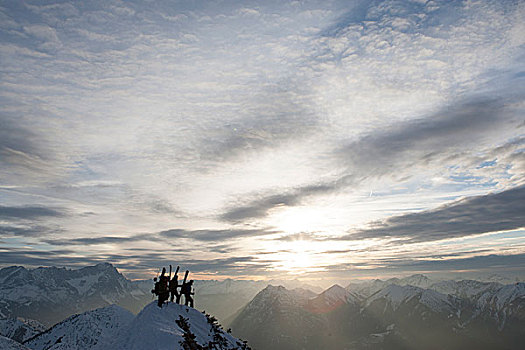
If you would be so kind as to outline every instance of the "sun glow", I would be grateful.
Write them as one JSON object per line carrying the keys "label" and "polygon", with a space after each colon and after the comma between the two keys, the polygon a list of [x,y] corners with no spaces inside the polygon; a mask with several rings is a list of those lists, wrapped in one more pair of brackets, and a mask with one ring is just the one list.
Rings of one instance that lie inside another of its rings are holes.
{"label": "sun glow", "polygon": [[320,256],[314,248],[314,243],[310,241],[300,240],[295,240],[287,242],[283,242],[281,251],[274,255],[275,260],[274,267],[277,270],[285,271],[292,275],[303,274],[308,272],[319,271],[323,269],[319,264],[321,263]]}
{"label": "sun glow", "polygon": [[290,234],[302,232],[312,232],[321,231],[325,232],[333,230],[333,225],[338,221],[333,217],[334,212],[324,207],[309,207],[303,206],[293,208],[279,209],[272,213],[271,223],[283,231]]}

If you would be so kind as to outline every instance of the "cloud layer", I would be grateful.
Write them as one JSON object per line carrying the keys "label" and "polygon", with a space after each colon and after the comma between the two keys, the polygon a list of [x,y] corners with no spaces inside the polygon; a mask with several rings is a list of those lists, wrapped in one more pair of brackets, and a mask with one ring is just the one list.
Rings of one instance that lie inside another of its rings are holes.
{"label": "cloud layer", "polygon": [[[90,3],[72,0],[59,3],[16,2],[0,4],[0,243],[4,264],[81,264],[108,260],[138,277],[154,269],[166,259],[182,259],[204,275],[261,276],[310,272],[319,267],[326,276],[348,266],[362,266],[387,257],[412,260],[439,240],[449,260],[460,251],[466,258],[523,254],[523,239],[505,236],[523,229],[524,141],[524,3],[513,1],[250,1],[181,1],[145,3],[141,1]],[[490,233],[493,240],[477,234]]]}

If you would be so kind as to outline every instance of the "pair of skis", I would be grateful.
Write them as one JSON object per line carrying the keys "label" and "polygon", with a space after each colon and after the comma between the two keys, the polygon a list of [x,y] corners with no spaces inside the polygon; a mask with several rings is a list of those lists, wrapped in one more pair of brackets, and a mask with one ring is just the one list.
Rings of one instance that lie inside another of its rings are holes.
{"label": "pair of skis", "polygon": [[[188,275],[189,275],[189,270],[187,270],[186,269],[185,274],[182,285],[183,284],[186,283]],[[170,263],[169,268],[169,280],[171,281],[172,266]],[[176,276],[180,269],[180,266],[177,266],[174,276],[175,274]]]}

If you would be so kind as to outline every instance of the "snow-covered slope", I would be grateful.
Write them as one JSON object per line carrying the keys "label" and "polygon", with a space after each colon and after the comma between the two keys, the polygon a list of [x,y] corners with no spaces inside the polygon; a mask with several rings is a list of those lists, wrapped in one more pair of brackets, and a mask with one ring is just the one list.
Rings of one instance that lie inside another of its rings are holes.
{"label": "snow-covered slope", "polygon": [[440,293],[433,290],[425,289],[409,285],[401,286],[392,284],[374,294],[366,300],[365,308],[369,306],[374,302],[381,299],[385,300],[391,307],[391,309],[395,311],[401,304],[406,303],[414,299],[432,310],[436,312],[444,312],[455,313],[455,307],[453,304],[454,297]]}
{"label": "snow-covered slope", "polygon": [[115,338],[121,329],[130,323],[134,317],[132,313],[116,305],[106,307],[86,312],[85,313],[72,316],[54,326],[48,330],[25,342],[24,345],[34,350],[85,349],[94,349],[100,344]]}
{"label": "snow-covered slope", "polygon": [[482,282],[474,280],[463,280],[459,281],[449,280],[445,280],[447,281],[442,281],[432,284],[430,288],[439,292],[446,294],[451,294],[461,298],[468,298],[468,299],[477,297],[485,293],[491,294],[499,290],[502,286],[501,284],[493,282]]}
{"label": "snow-covered slope", "polygon": [[35,350],[82,350],[86,349],[99,350],[146,350],[153,349],[157,350],[168,349],[172,350],[185,349],[182,344],[185,340],[188,344],[194,341],[192,349],[199,349],[197,345],[204,346],[214,345],[209,349],[245,349],[246,345],[223,330],[214,319],[192,308],[172,303],[170,303],[159,309],[155,301],[148,305],[136,316],[121,307],[114,305],[72,316],[24,343],[27,348]]}
{"label": "snow-covered slope", "polygon": [[5,350],[28,350],[30,349],[26,347],[18,342],[15,341],[9,338],[2,336],[0,336],[0,349]]}
{"label": "snow-covered slope", "polygon": [[525,302],[525,283],[516,283],[503,286],[488,300],[489,304],[494,306],[497,311],[501,310],[506,307],[510,307],[515,301]]}
{"label": "snow-covered slope", "polygon": [[39,325],[37,321],[30,321],[37,329],[26,323],[14,318],[10,318],[6,319],[0,319],[0,335],[14,340],[20,343],[34,336],[43,331]]}
{"label": "snow-covered slope", "polygon": [[113,340],[102,345],[97,349],[114,350],[145,350],[149,349],[164,350],[185,349],[182,344],[186,340],[193,338],[196,343],[201,346],[207,346],[213,343],[215,347],[209,347],[213,349],[238,349],[243,348],[244,344],[223,330],[210,318],[195,309],[174,303],[170,303],[160,308],[156,304],[156,302],[152,302],[143,309],[128,326],[123,329],[120,335]]}

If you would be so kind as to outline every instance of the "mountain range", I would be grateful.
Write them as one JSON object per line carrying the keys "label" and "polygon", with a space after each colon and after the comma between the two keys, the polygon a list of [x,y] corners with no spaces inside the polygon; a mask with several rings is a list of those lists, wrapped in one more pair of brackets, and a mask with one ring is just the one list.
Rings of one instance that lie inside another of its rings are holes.
{"label": "mountain range", "polygon": [[213,315],[209,316],[194,309],[172,304],[160,310],[152,302],[152,281],[129,281],[110,264],[101,264],[76,270],[52,267],[29,270],[23,267],[9,267],[0,270],[0,348],[4,349],[114,349],[149,348],[165,337],[168,345],[195,338],[201,348],[208,341],[219,341],[233,348],[245,345],[228,335],[214,335],[219,330],[216,315],[220,314],[221,323],[232,329],[232,334],[247,341],[256,349],[436,349],[519,349],[525,340],[525,284],[520,282],[501,284],[507,280],[495,277],[489,281],[467,280],[434,280],[422,275],[352,283],[346,286],[334,285],[325,290],[296,281],[273,281],[274,285],[261,281],[195,281],[197,308]]}
{"label": "mountain range", "polygon": [[525,283],[503,284],[468,280],[460,281],[445,281],[433,283],[428,279],[417,276],[410,279],[412,283],[426,286],[427,288],[406,284],[407,280],[395,280],[396,284],[375,280],[358,285],[352,284],[345,288],[335,285],[313,298],[305,298],[303,293],[281,287],[269,286],[259,293],[231,322],[233,334],[248,340],[251,345],[257,349],[408,349],[521,349],[525,340]]}
{"label": "mountain range", "polygon": [[[0,318],[13,318],[20,317],[37,320],[49,327],[74,314],[114,304],[121,306],[135,314],[154,299],[151,293],[153,280],[132,281],[123,276],[112,264],[104,263],[75,270],[55,267],[42,267],[34,269],[27,269],[21,266],[13,266],[0,269]],[[280,284],[289,288],[299,286],[316,291],[322,291],[319,287],[308,285],[298,281],[250,281],[227,279],[222,281],[212,280],[195,280],[194,287],[197,297],[196,308],[208,312],[221,320],[225,320],[249,302],[253,297],[270,283]]]}

